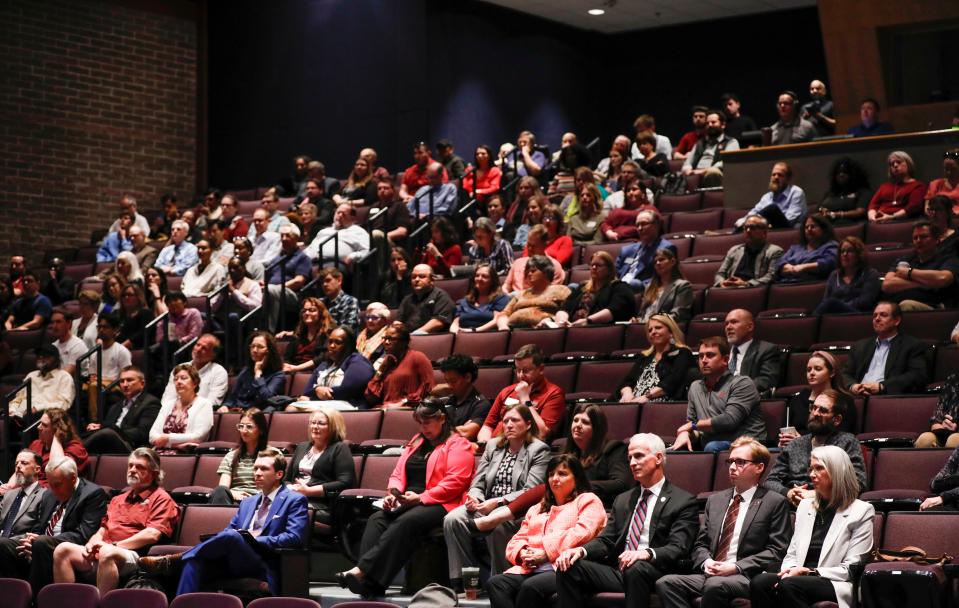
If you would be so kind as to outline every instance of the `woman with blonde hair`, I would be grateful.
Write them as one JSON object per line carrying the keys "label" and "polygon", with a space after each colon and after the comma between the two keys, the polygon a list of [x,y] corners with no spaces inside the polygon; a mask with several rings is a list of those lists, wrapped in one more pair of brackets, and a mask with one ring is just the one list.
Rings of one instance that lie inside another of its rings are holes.
{"label": "woman with blonde hair", "polygon": [[923,211],[923,203],[927,190],[926,184],[915,178],[915,164],[911,156],[903,151],[892,151],[887,158],[889,180],[877,189],[868,206],[867,214],[869,222],[886,222],[905,219],[920,215]]}
{"label": "woman with blonde hair", "polygon": [[567,233],[572,239],[575,244],[585,245],[603,241],[600,227],[607,214],[603,208],[602,197],[598,186],[594,182],[583,185],[579,193],[579,208],[576,213],[569,218]]}
{"label": "woman with blonde hair", "polygon": [[337,495],[344,490],[355,487],[357,482],[353,460],[347,441],[347,434],[345,422],[340,412],[329,408],[322,408],[309,415],[309,439],[297,445],[287,470],[284,481],[290,485],[290,489],[307,497],[311,505],[316,511],[317,520],[327,524],[331,522],[330,506]]}
{"label": "woman with blonde hair", "polygon": [[685,343],[683,332],[671,316],[664,314],[658,314],[651,317],[645,324],[650,347],[643,351],[624,381],[610,397],[625,402],[646,403],[652,401],[682,400],[686,398],[690,370],[696,367],[696,361],[691,351]]}
{"label": "woman with blonde hair", "polygon": [[821,446],[812,449],[809,468],[814,494],[801,501],[796,512],[794,533],[778,573],[763,573],[753,578],[750,584],[751,604],[756,608],[803,607],[822,602],[835,602],[842,608],[851,608],[853,601],[853,584],[850,567],[863,563],[872,549],[874,506],[857,499],[860,489],[854,468],[847,453],[837,446]]}

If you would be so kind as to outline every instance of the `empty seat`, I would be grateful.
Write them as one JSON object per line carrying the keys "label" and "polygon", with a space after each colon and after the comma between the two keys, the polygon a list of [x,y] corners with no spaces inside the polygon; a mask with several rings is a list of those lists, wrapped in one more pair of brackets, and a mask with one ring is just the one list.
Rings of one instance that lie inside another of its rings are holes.
{"label": "empty seat", "polygon": [[0,597],[4,598],[6,608],[29,608],[31,604],[32,592],[30,585],[27,581],[13,578],[0,578]]}
{"label": "empty seat", "polygon": [[610,243],[600,243],[587,245],[583,251],[583,259],[585,263],[589,262],[594,254],[600,251],[604,251],[610,254],[614,260],[617,258],[621,250],[632,243],[628,242],[614,242]]}
{"label": "empty seat", "polygon": [[563,352],[568,353],[607,353],[621,348],[625,331],[625,325],[615,324],[617,325],[592,325],[573,327],[567,329],[566,337]]}
{"label": "empty seat", "polygon": [[169,491],[175,488],[192,485],[194,474],[196,466],[196,457],[192,455],[160,455],[161,465],[164,475],[162,486]]}
{"label": "empty seat", "polygon": [[693,252],[694,256],[711,255],[725,256],[731,248],[744,242],[744,237],[740,234],[719,234],[717,235],[703,235],[697,237],[694,244]]}
{"label": "empty seat", "polygon": [[685,232],[700,233],[709,230],[716,230],[721,228],[723,212],[723,208],[712,208],[693,211],[673,213],[670,225],[670,232],[679,233]]}
{"label": "empty seat", "polygon": [[784,346],[789,346],[795,349],[807,349],[815,340],[818,331],[819,317],[803,314],[768,315],[762,312],[756,320],[756,337],[765,341]]}
{"label": "empty seat", "polygon": [[581,363],[576,375],[575,392],[567,395],[567,399],[605,399],[610,396],[623,381],[634,365],[633,360],[620,360],[616,361],[590,362]]}
{"label": "empty seat", "polygon": [[219,481],[219,474],[216,472],[223,459],[222,455],[214,454],[205,454],[198,457],[193,479],[191,486],[212,488],[218,485]]}
{"label": "empty seat", "polygon": [[242,608],[243,604],[237,596],[223,593],[209,593],[200,592],[196,593],[188,593],[175,597],[171,603],[169,608]]}
{"label": "empty seat", "polygon": [[767,238],[768,242],[780,246],[785,252],[794,244],[798,243],[798,229],[792,228],[791,229],[769,230]]}
{"label": "empty seat", "polygon": [[950,374],[954,373],[959,370],[959,349],[954,346],[942,347],[936,349],[936,354],[933,378],[933,382],[940,383],[946,380]]}
{"label": "empty seat", "polygon": [[899,500],[910,499],[919,500],[929,496],[930,481],[943,467],[953,450],[949,449],[904,449],[882,448],[875,454],[870,486],[872,490],[861,494],[861,500],[875,500],[890,499]]}
{"label": "empty seat", "polygon": [[867,245],[866,250],[867,263],[869,267],[876,269],[881,275],[885,275],[890,269],[895,262],[901,258],[909,256],[913,254],[913,248],[893,245],[878,246],[876,245]]}
{"label": "empty seat", "polygon": [[687,404],[683,402],[672,402],[644,404],[640,417],[639,433],[655,433],[666,441],[668,437],[670,443],[675,437],[676,429],[686,422],[686,412]]}
{"label": "empty seat", "polygon": [[565,340],[566,328],[555,328],[553,329],[517,329],[510,332],[510,338],[507,349],[507,356],[511,358],[522,346],[529,344],[534,344],[538,346],[547,357],[562,351]]}
{"label": "empty seat", "polygon": [[662,214],[694,211],[700,209],[701,201],[701,193],[692,193],[690,194],[673,195],[665,194],[661,195],[657,200],[656,205]]}
{"label": "empty seat", "polygon": [[866,405],[865,418],[863,425],[863,431],[859,436],[860,440],[893,439],[911,442],[922,432],[928,430],[930,418],[934,412],[937,401],[937,396],[876,396],[870,397]]}
{"label": "empty seat", "polygon": [[771,285],[767,296],[766,309],[801,308],[808,312],[812,312],[822,300],[825,292],[826,285],[824,281],[793,284],[775,284]]}
{"label": "empty seat", "polygon": [[621,403],[623,404],[607,405],[600,406],[607,420],[608,436],[611,439],[627,441],[638,429],[641,410],[641,405],[634,403]]}
{"label": "empty seat", "polygon": [[309,413],[291,412],[279,412],[272,415],[269,437],[270,443],[275,442],[287,444],[292,443],[297,443],[307,440],[309,433]]}
{"label": "empty seat", "polygon": [[510,331],[494,331],[490,332],[459,332],[456,336],[452,352],[468,355],[479,361],[486,361],[505,354],[510,335]]}
{"label": "empty seat", "polygon": [[829,314],[821,316],[817,343],[852,342],[865,338],[873,337],[875,335],[872,326],[872,314]]}
{"label": "empty seat", "polygon": [[858,223],[846,225],[834,226],[835,239],[840,242],[847,237],[853,236],[862,239],[864,239],[866,222],[858,222]]}
{"label": "empty seat", "polygon": [[109,455],[103,454],[98,460],[96,472],[94,476],[94,482],[98,485],[107,488],[118,490],[122,489],[126,487],[126,471],[128,455]]}
{"label": "empty seat", "polygon": [[77,583],[52,583],[46,585],[37,592],[37,608],[60,608],[67,606],[74,608],[98,608],[100,598],[98,588],[92,585]]}
{"label": "empty seat", "polygon": [[877,541],[877,546],[899,549],[906,546],[918,546],[925,550],[928,555],[955,554],[959,541],[959,514],[947,512],[891,512],[886,517],[881,546]]}
{"label": "empty seat", "polygon": [[351,411],[341,412],[346,430],[347,440],[353,443],[361,443],[366,440],[375,439],[380,436],[380,428],[383,414],[381,410],[369,410],[367,411]]}
{"label": "empty seat", "polygon": [[685,335],[687,344],[693,351],[697,349],[701,340],[705,338],[716,336],[724,336],[724,315],[720,314],[719,315],[706,313],[697,316],[689,322]]}
{"label": "empty seat", "polygon": [[65,264],[64,269],[64,276],[73,280],[74,282],[79,284],[82,280],[93,274],[93,263],[88,261],[79,261],[81,262],[76,262]]}
{"label": "empty seat", "polygon": [[763,400],[760,405],[763,418],[766,424],[766,429],[767,433],[766,442],[772,444],[776,443],[779,433],[779,429],[783,427],[785,422],[786,402],[782,400]]}
{"label": "empty seat", "polygon": [[422,352],[431,360],[435,362],[447,357],[451,354],[455,335],[451,333],[445,332],[444,333],[420,335],[411,335],[410,340],[410,348]]}
{"label": "empty seat", "polygon": [[363,473],[357,490],[346,490],[340,495],[345,495],[362,493],[362,490],[376,490],[385,492],[391,475],[399,458],[398,456],[371,455],[366,457],[363,468]]}
{"label": "empty seat", "polygon": [[724,208],[724,192],[721,190],[717,191],[711,191],[703,192],[702,203],[703,209],[720,208]]}
{"label": "empty seat", "polygon": [[765,286],[728,289],[711,288],[706,291],[704,306],[704,312],[709,313],[728,312],[734,309],[745,309],[756,315],[764,308],[767,291]]}
{"label": "empty seat", "polygon": [[675,238],[671,237],[668,239],[672,244],[676,251],[677,259],[682,260],[688,258],[691,253],[694,239],[684,236],[676,236]]}
{"label": "empty seat", "polygon": [[449,279],[442,279],[435,282],[435,286],[446,292],[450,297],[454,303],[466,296],[469,286],[469,278],[453,278]]}
{"label": "empty seat", "polygon": [[909,245],[912,241],[912,232],[913,220],[890,222],[885,223],[869,222],[866,228],[866,236],[865,240],[866,244],[889,243],[898,243],[904,245]]}
{"label": "empty seat", "polygon": [[485,396],[492,402],[501,390],[513,383],[514,370],[512,366],[502,366],[498,367],[479,367],[478,376],[475,386],[479,392]]}
{"label": "empty seat", "polygon": [[410,440],[413,436],[419,432],[419,426],[413,417],[413,410],[404,408],[397,408],[384,411],[383,421],[380,433],[380,438],[385,439],[402,440],[404,443]]}
{"label": "empty seat", "polygon": [[623,349],[631,350],[648,348],[650,344],[647,336],[645,324],[639,323],[633,323],[625,326],[625,332],[623,340]]}
{"label": "empty seat", "polygon": [[548,380],[562,389],[566,395],[572,394],[575,388],[577,368],[579,364],[575,362],[551,362],[546,365],[544,374]]}
{"label": "empty seat", "polygon": [[23,352],[33,350],[40,346],[41,342],[44,338],[45,330],[41,329],[30,330],[10,331],[5,333],[3,339],[13,351]]}
{"label": "empty seat", "polygon": [[900,330],[904,333],[929,343],[948,342],[952,331],[959,321],[959,310],[953,309],[925,311],[904,312]]}
{"label": "empty seat", "polygon": [[723,229],[729,229],[734,228],[735,224],[739,219],[744,218],[751,208],[751,206],[744,208],[734,209],[727,206],[725,209],[723,224]]}
{"label": "empty seat", "polygon": [[716,273],[722,265],[722,258],[718,256],[697,256],[680,261],[680,268],[684,276],[690,283],[712,285]]}
{"label": "empty seat", "polygon": [[667,479],[673,484],[685,490],[694,496],[711,490],[715,463],[715,454],[699,452],[676,452],[669,454],[665,460],[664,467]]}
{"label": "empty seat", "polygon": [[296,372],[291,378],[287,395],[297,398],[300,396],[305,394],[308,389],[310,389],[309,383],[312,373],[310,372]]}

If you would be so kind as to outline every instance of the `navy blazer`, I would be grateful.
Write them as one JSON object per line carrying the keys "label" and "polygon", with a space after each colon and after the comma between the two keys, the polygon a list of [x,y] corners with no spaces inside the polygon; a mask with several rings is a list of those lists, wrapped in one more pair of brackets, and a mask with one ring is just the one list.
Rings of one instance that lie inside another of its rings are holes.
{"label": "navy blazer", "polygon": [[[97,532],[106,513],[109,497],[101,487],[80,477],[77,486],[67,504],[61,519],[61,533],[53,537],[60,541],[83,545]],[[40,515],[33,533],[44,534],[58,503],[52,492],[47,491],[41,500],[40,507]]]}

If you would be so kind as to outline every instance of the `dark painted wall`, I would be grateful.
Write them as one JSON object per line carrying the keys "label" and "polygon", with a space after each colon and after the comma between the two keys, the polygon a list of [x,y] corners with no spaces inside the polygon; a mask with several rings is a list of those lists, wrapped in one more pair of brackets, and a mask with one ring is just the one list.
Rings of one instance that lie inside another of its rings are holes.
{"label": "dark painted wall", "polygon": [[[574,130],[585,141],[602,135],[604,149],[616,132],[630,133],[634,116],[646,111],[656,114],[660,131],[676,140],[688,124],[688,106],[701,100],[689,92],[701,93],[710,104],[727,88],[741,93],[751,114],[763,123],[773,122],[775,91],[786,85],[804,91],[809,80],[826,72],[815,8],[614,36],[585,32],[474,1],[408,0],[314,0],[276,3],[244,2],[210,4],[210,182],[225,188],[264,185],[288,173],[292,155],[306,153],[325,162],[331,175],[345,177],[359,148],[369,145],[379,150],[381,164],[394,171],[410,164],[410,148],[416,141],[451,137],[461,155],[469,159],[476,144],[498,145],[526,127],[555,149],[564,130]],[[785,29],[793,33],[794,45],[781,51],[775,47]]]}

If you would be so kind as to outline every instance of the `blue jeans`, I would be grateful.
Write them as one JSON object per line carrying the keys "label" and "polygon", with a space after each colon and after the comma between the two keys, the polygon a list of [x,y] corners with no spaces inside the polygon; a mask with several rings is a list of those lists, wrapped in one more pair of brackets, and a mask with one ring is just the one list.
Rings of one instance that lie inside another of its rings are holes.
{"label": "blue jeans", "polygon": [[714,440],[714,441],[707,442],[703,448],[703,452],[712,452],[717,453],[728,449],[731,445],[731,441],[726,441]]}

